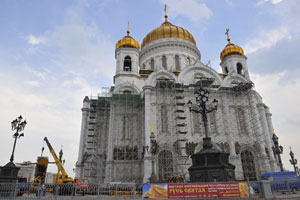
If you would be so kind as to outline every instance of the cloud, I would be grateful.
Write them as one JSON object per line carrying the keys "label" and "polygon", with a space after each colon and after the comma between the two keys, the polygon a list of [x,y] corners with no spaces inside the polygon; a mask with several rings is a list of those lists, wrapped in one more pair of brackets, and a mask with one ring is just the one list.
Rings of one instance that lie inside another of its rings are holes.
{"label": "cloud", "polygon": [[262,48],[253,53],[248,55],[248,62],[249,70],[256,73],[268,74],[269,73],[276,73],[286,71],[285,76],[287,76],[289,80],[293,80],[298,77],[299,77],[300,69],[299,65],[300,61],[299,53],[300,51],[300,37],[284,38],[280,40],[274,45],[270,48]]}
{"label": "cloud", "polygon": [[284,0],[263,0],[266,2],[271,2],[273,4],[277,4],[283,1]]}
{"label": "cloud", "polygon": [[280,27],[282,28],[275,29],[268,31],[262,30],[256,38],[249,41],[244,45],[244,49],[246,54],[249,54],[254,53],[260,49],[264,48],[268,48],[272,47],[280,40],[284,38],[289,38],[291,37],[289,31],[290,30],[286,27]]}
{"label": "cloud", "polygon": [[227,5],[232,6],[233,4],[233,0],[225,0],[225,2]]}
{"label": "cloud", "polygon": [[193,22],[197,22],[201,20],[206,20],[210,19],[212,15],[212,10],[207,7],[205,3],[200,3],[196,0],[187,0],[183,1],[179,0],[161,0],[162,3],[167,4],[167,5],[169,9],[167,12],[172,16],[176,17],[178,15],[184,16],[193,21]]}
{"label": "cloud", "polygon": [[[1,137],[0,144],[2,152],[7,149],[11,149],[14,141],[11,139],[10,122],[21,113],[28,123],[24,131],[26,136],[18,141],[15,156],[15,162],[20,162],[26,160],[35,161],[36,157],[40,154],[40,150],[43,145],[43,138],[47,136],[57,153],[63,144],[65,152],[74,152],[65,157],[67,161],[65,167],[70,174],[77,159],[78,148],[80,133],[81,111],[83,97],[97,91],[97,88],[90,85],[85,79],[75,77],[74,80],[70,80],[70,85],[64,87],[60,86],[61,78],[51,82],[40,90],[31,87],[38,84],[37,80],[28,81],[24,80],[33,73],[24,68],[20,68],[19,74],[14,73],[13,67],[5,66],[6,71],[2,70],[0,74],[0,108],[3,112],[0,116],[0,132],[3,133]],[[5,161],[9,161],[9,151],[0,155],[0,160]],[[54,160],[46,149],[45,155],[48,155],[51,161]],[[56,171],[55,167],[50,167],[49,171]]]}
{"label": "cloud", "polygon": [[289,163],[289,157],[287,147],[292,146],[294,151],[296,155],[300,155],[300,147],[298,143],[299,139],[295,139],[300,136],[300,117],[299,115],[300,111],[300,107],[297,106],[300,98],[300,77],[296,78],[292,81],[290,81],[288,75],[288,71],[287,71],[277,73],[261,75],[259,74],[252,74],[251,76],[252,80],[255,84],[256,89],[260,94],[263,98],[265,104],[269,107],[272,114],[272,118],[273,126],[277,135],[279,137],[279,141],[282,146],[284,146],[283,160],[285,164],[285,168],[292,170],[292,166]]}
{"label": "cloud", "polygon": [[43,37],[42,36],[38,37],[30,34],[27,38],[27,42],[32,45],[38,45],[44,43],[45,43],[46,39]]}
{"label": "cloud", "polygon": [[40,85],[41,84],[37,81],[25,81],[25,84],[30,85],[28,86],[39,87]]}
{"label": "cloud", "polygon": [[[27,119],[28,123],[25,129],[25,137],[19,140],[16,148],[15,161],[20,162],[26,160],[35,161],[36,157],[40,154],[40,150],[43,145],[43,139],[46,135],[57,153],[63,144],[66,161],[65,167],[71,177],[78,154],[81,120],[81,110],[83,97],[97,94],[100,90],[101,86],[111,85],[113,75],[115,71],[115,60],[114,56],[115,50],[114,43],[99,27],[89,20],[86,23],[86,19],[78,14],[77,18],[66,22],[47,30],[40,36],[29,35],[26,41],[31,44],[28,48],[35,48],[30,55],[26,50],[23,55],[18,55],[17,63],[12,64],[0,63],[1,68],[0,77],[0,109],[3,109],[0,118],[0,132],[4,133],[0,141],[0,145],[1,149],[4,153],[0,155],[0,160],[5,161],[9,161],[9,151],[12,147],[13,142],[11,138],[10,127],[10,122],[16,117],[21,114]],[[49,152],[45,151],[44,155],[48,156],[52,162],[53,159]],[[57,171],[56,167],[50,166],[48,171]],[[18,69],[18,73],[14,72]],[[76,13],[76,10],[71,11]]]}
{"label": "cloud", "polygon": [[106,77],[112,77],[115,71],[114,44],[107,35],[104,34],[96,25],[92,24],[88,25],[84,24],[64,24],[64,25],[55,27],[53,30],[46,33],[48,40],[46,47],[50,49],[55,49],[55,52],[48,52],[51,56],[52,60],[51,62],[68,73],[78,76],[90,77],[91,79],[95,78],[108,79]]}

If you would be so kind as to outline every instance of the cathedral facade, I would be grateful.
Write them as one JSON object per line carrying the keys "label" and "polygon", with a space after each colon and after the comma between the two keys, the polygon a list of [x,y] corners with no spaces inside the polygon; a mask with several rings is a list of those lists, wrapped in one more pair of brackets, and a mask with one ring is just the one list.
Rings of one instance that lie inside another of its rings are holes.
{"label": "cathedral facade", "polygon": [[253,88],[253,84],[248,72],[247,59],[242,48],[232,43],[228,35],[228,43],[220,54],[222,74],[201,62],[201,54],[191,33],[185,29],[170,23],[165,14],[165,22],[145,36],[141,45],[131,36],[128,29],[127,35],[117,42],[115,51],[116,65],[116,72],[113,78],[114,84],[108,93],[100,94],[96,97],[85,97],[83,101],[81,130],[78,160],[76,164],[76,177],[85,177],[94,183],[123,182],[132,182],[143,183],[148,182],[153,170],[158,181],[165,182],[177,180],[188,181],[189,177],[188,169],[191,165],[191,154],[199,151],[202,147],[202,140],[205,134],[202,120],[200,115],[189,111],[187,104],[189,100],[195,102],[194,92],[200,87],[205,87],[210,93],[209,100],[218,99],[218,109],[208,114],[208,132],[214,147],[230,154],[230,162],[236,166],[235,175],[238,180],[256,180],[261,173],[279,170],[278,162],[272,150],[272,125],[271,114],[268,107],[262,102],[262,97]]}

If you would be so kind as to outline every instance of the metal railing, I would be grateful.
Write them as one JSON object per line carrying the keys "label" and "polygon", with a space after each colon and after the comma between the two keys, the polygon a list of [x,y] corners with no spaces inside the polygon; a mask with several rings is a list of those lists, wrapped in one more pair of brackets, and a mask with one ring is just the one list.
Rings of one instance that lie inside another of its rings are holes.
{"label": "metal railing", "polygon": [[82,198],[91,199],[141,199],[142,195],[142,184],[89,184],[88,187],[74,187],[73,184],[42,184],[20,183],[0,183],[0,199],[63,199],[84,199]]}

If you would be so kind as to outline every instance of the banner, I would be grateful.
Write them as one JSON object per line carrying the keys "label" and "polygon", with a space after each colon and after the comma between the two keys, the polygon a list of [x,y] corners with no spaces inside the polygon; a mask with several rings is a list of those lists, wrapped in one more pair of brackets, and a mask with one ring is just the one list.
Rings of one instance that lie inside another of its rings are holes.
{"label": "banner", "polygon": [[206,198],[229,197],[248,197],[249,195],[247,182],[239,182],[235,183],[212,183],[190,184],[143,184],[143,198],[154,199],[176,199],[187,198],[185,199],[194,198]]}

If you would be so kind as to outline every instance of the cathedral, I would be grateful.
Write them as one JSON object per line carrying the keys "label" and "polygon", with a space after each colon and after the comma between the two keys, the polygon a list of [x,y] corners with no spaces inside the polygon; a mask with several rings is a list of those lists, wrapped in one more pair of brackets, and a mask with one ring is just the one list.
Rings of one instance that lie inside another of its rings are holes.
{"label": "cathedral", "polygon": [[201,62],[201,54],[191,33],[187,30],[169,22],[165,13],[165,21],[158,27],[147,34],[140,45],[131,35],[128,29],[126,35],[116,43],[115,55],[116,63],[116,70],[113,80],[114,85],[110,87],[109,92],[101,93],[97,96],[85,97],[83,101],[80,140],[78,158],[76,165],[76,177],[86,177],[92,183],[126,182],[147,183],[153,171],[157,182],[189,181],[189,174],[188,169],[191,165],[191,155],[202,148],[202,140],[205,135],[202,119],[198,113],[190,112],[187,102],[195,102],[195,90],[200,87],[210,91],[209,101],[218,100],[217,110],[208,114],[208,133],[212,139],[213,147],[230,154],[229,159],[231,164],[235,165],[235,176],[237,180],[256,180],[261,173],[275,171],[279,171],[279,163],[272,150],[274,144],[272,140],[272,122],[270,110],[262,101],[262,97],[254,90],[247,64],[247,59],[242,48],[232,43],[227,30],[227,44],[220,54],[220,65],[222,74]]}

